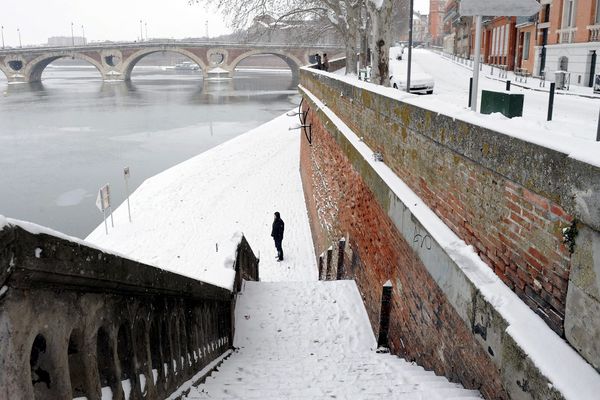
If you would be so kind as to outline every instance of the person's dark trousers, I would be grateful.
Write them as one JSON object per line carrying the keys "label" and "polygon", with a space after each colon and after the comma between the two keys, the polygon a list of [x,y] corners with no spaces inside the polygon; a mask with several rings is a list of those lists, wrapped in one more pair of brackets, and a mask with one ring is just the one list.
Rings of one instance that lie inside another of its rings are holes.
{"label": "person's dark trousers", "polygon": [[282,239],[274,239],[275,243],[275,246],[277,250],[278,256],[279,261],[283,260],[283,254],[282,243]]}

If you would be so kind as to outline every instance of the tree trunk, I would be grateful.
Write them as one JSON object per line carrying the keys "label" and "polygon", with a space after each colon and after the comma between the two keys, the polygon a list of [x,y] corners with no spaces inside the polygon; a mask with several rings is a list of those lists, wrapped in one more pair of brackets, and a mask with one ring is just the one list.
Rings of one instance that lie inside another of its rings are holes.
{"label": "tree trunk", "polygon": [[383,0],[381,7],[377,8],[372,2],[368,1],[368,9],[370,17],[372,31],[371,40],[371,46],[373,60],[372,64],[373,68],[371,72],[371,82],[385,86],[389,86],[389,50],[392,40],[391,35],[393,0]]}
{"label": "tree trunk", "polygon": [[358,42],[361,22],[360,15],[360,6],[350,6],[348,3],[347,12],[347,20],[348,22],[345,42],[346,48],[346,75],[357,75],[358,55]]}

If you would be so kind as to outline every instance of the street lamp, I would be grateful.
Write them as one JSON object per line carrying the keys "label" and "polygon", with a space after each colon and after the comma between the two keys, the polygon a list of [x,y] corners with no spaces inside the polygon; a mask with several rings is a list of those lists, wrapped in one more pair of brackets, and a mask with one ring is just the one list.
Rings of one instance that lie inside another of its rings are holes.
{"label": "street lamp", "polygon": [[84,25],[81,25],[82,33],[83,41],[83,45],[86,45],[85,32]]}
{"label": "street lamp", "polygon": [[145,22],[145,36],[147,42],[148,39],[148,35],[147,22]]}
{"label": "street lamp", "polygon": [[142,20],[138,21],[140,22],[140,41],[143,41],[143,22]]}
{"label": "street lamp", "polygon": [[4,28],[5,27],[1,26],[1,30],[2,44],[2,49],[6,48],[5,47],[4,38]]}
{"label": "street lamp", "polygon": [[18,35],[19,41],[19,47],[22,48],[21,34],[20,29],[21,28],[17,28]]}
{"label": "street lamp", "polygon": [[410,93],[411,78],[412,60],[413,35],[413,26],[414,0],[410,0],[409,21],[409,35],[408,54],[407,77],[406,91]]}
{"label": "street lamp", "polygon": [[75,23],[71,22],[71,32],[72,40],[72,44],[73,48],[75,46],[74,31],[74,24]]}

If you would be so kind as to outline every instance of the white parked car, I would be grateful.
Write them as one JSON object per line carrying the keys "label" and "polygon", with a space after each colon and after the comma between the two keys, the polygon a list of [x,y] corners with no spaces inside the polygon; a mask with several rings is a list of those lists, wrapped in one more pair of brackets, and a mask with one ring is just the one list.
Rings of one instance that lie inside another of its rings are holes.
{"label": "white parked car", "polygon": [[[406,91],[407,67],[407,61],[405,56],[403,59],[398,57],[399,53],[401,55],[404,49],[397,47],[392,47],[390,50],[390,86],[397,89]],[[420,94],[433,94],[435,84],[432,76],[420,70],[418,66],[413,63],[411,74],[410,92]]]}
{"label": "white parked car", "polygon": [[[423,72],[411,71],[410,92],[420,94],[433,94],[435,84],[433,77],[428,74]],[[401,90],[406,91],[406,83],[407,77],[406,72],[402,75],[395,75],[390,76],[390,84],[393,88]]]}

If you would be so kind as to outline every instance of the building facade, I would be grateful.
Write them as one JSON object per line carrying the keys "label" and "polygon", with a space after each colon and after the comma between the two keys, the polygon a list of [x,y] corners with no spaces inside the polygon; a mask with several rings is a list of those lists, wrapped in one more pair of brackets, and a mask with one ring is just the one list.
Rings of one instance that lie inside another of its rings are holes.
{"label": "building facade", "polygon": [[538,36],[535,48],[535,75],[545,75],[547,80],[553,80],[555,71],[565,71],[569,73],[571,84],[582,86],[593,86],[594,77],[597,71],[597,55],[600,51],[600,0],[541,0],[542,8],[539,18],[538,29]]}
{"label": "building facade", "polygon": [[444,19],[446,4],[446,0],[430,0],[430,11],[428,25],[429,23],[429,32],[431,39],[431,44],[437,46],[441,46],[443,42],[444,36]]}

